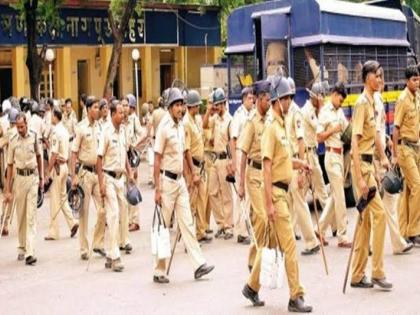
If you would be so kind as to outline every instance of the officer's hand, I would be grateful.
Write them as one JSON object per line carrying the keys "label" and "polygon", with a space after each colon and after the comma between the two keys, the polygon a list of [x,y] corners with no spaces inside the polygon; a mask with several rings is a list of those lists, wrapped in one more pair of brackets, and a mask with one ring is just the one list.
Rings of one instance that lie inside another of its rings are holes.
{"label": "officer's hand", "polygon": [[76,176],[75,174],[72,179],[72,189],[76,189],[79,181],[78,178],[77,174]]}
{"label": "officer's hand", "polygon": [[227,173],[232,176],[234,176],[236,171],[236,169],[232,161],[233,160],[229,160],[227,167]]}
{"label": "officer's hand", "polygon": [[333,129],[333,130],[335,133],[340,132],[344,131],[343,130],[343,125],[340,123],[336,125]]}
{"label": "officer's hand", "polygon": [[45,179],[41,178],[39,180],[39,187],[43,193],[44,187],[44,180]]}
{"label": "officer's hand", "polygon": [[161,201],[162,201],[160,189],[156,189],[155,192],[155,204],[159,205],[160,207],[161,205]]}
{"label": "officer's hand", "polygon": [[4,195],[4,200],[2,201],[6,204],[10,203],[11,202],[13,197],[11,193],[10,192],[6,192]]}
{"label": "officer's hand", "polygon": [[390,165],[389,161],[386,157],[382,159],[381,162],[382,167],[386,169],[387,170],[389,170],[390,166]]}
{"label": "officer's hand", "polygon": [[307,162],[303,161],[301,166],[301,170],[307,173],[308,174],[312,174],[312,169],[311,164],[310,166]]}
{"label": "officer's hand", "polygon": [[358,187],[364,199],[367,199],[369,191],[369,189],[364,179],[362,178],[361,177],[358,181]]}
{"label": "officer's hand", "polygon": [[244,185],[239,185],[238,194],[239,198],[242,200],[243,200],[245,196],[245,192]]}
{"label": "officer's hand", "polygon": [[398,157],[397,157],[394,155],[393,155],[391,160],[391,164],[394,166],[398,165]]}
{"label": "officer's hand", "polygon": [[128,178],[128,182],[131,184],[135,184],[135,180],[133,175],[130,175]]}
{"label": "officer's hand", "polygon": [[275,212],[274,205],[272,204],[268,207],[267,208],[267,215],[270,222],[274,222],[275,220]]}
{"label": "officer's hand", "polygon": [[193,177],[193,183],[196,187],[197,186],[200,184],[201,179],[200,175],[196,174],[194,174]]}

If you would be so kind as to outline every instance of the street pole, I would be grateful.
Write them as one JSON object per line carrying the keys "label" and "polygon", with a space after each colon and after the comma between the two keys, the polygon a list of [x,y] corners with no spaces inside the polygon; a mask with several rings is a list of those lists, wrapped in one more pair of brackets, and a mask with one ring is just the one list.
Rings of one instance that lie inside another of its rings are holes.
{"label": "street pole", "polygon": [[49,90],[50,94],[49,92],[49,96],[52,100],[53,97],[52,84],[52,62],[50,62],[49,65]]}
{"label": "street pole", "polygon": [[135,76],[136,92],[136,103],[137,113],[138,117],[140,117],[139,102],[139,96],[138,79],[138,63],[139,62],[135,61]]}

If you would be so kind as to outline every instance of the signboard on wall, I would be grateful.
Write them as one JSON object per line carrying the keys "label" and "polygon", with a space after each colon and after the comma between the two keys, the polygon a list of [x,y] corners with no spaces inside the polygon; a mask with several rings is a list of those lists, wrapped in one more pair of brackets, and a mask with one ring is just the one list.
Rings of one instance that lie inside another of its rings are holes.
{"label": "signboard on wall", "polygon": [[[129,29],[125,35],[125,44],[166,44],[175,45],[194,44],[194,46],[220,46],[220,26],[217,11],[210,11],[202,14],[203,19],[197,19],[195,14],[187,11],[174,10],[170,11],[146,10],[139,16],[135,13],[129,24]],[[51,45],[96,45],[112,43],[112,34],[108,19],[108,13],[106,9],[88,9],[62,8],[59,13],[61,21],[60,29],[54,29],[44,23],[38,22],[39,44],[47,43]],[[26,43],[26,27],[25,22],[14,9],[6,5],[0,5],[0,45],[21,45]],[[202,40],[206,34],[206,41]]]}

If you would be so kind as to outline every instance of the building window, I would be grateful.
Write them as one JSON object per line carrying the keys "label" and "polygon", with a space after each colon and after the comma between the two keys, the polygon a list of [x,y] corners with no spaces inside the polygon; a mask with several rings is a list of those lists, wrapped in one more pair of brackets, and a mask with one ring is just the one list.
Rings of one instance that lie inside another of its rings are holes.
{"label": "building window", "polygon": [[[48,67],[46,70],[44,69],[41,75],[41,80],[39,88],[40,92],[40,97],[43,98],[49,98],[50,96],[50,89],[49,74]],[[54,70],[52,70],[52,94],[54,98]]]}

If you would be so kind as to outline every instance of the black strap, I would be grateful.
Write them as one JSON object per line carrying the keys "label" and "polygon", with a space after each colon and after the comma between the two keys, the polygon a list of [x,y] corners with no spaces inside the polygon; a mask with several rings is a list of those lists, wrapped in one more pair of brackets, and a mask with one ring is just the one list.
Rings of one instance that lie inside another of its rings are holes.
{"label": "black strap", "polygon": [[373,155],[365,154],[361,154],[361,160],[368,163],[372,164],[373,160]]}
{"label": "black strap", "polygon": [[285,190],[287,193],[289,185],[285,183],[279,181],[274,183],[273,182],[273,186],[274,186],[278,188]]}

